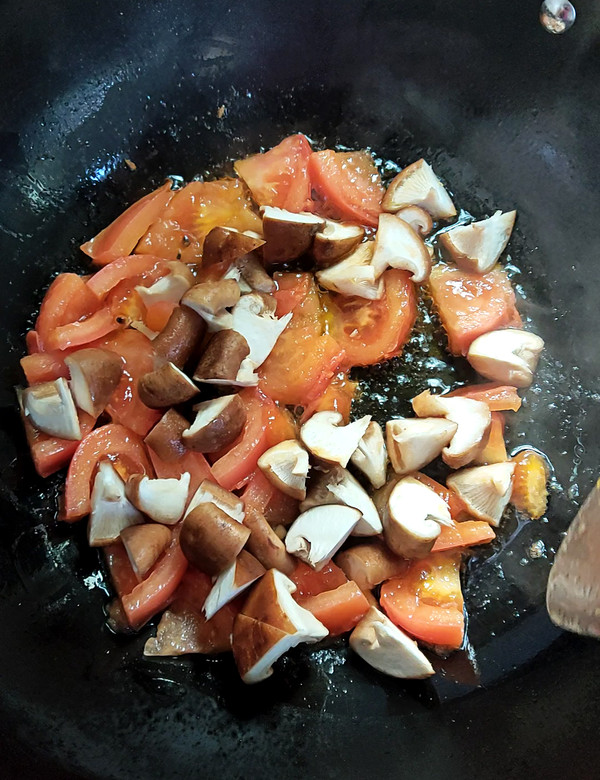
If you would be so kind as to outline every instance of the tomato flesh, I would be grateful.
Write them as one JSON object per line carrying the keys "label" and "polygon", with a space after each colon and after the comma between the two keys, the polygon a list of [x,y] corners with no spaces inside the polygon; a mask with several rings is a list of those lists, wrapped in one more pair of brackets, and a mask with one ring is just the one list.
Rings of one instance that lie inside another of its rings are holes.
{"label": "tomato flesh", "polygon": [[76,322],[97,312],[101,305],[99,298],[80,276],[70,273],[64,273],[56,277],[45,294],[36,323],[36,330],[39,348],[47,349],[49,337],[59,326],[63,326]]}
{"label": "tomato flesh", "polygon": [[496,383],[481,383],[483,384],[467,385],[448,393],[446,397],[463,397],[483,401],[488,404],[491,412],[513,411],[516,412],[521,408],[522,401],[517,392],[517,388]]}
{"label": "tomato flesh", "polygon": [[453,549],[470,547],[491,542],[495,537],[495,533],[489,524],[484,521],[470,520],[456,523],[455,527],[443,526],[440,534],[433,545],[432,553]]}
{"label": "tomato flesh", "polygon": [[310,597],[315,596],[323,592],[333,590],[347,583],[348,579],[342,570],[332,561],[328,562],[320,571],[315,571],[311,566],[299,560],[294,571],[289,578],[296,584],[297,589],[293,596],[298,602],[302,604],[304,600]]}
{"label": "tomato flesh", "polygon": [[355,582],[349,581],[332,590],[328,590],[303,600],[302,606],[310,611],[328,630],[331,636],[336,636],[347,632],[353,629],[369,609],[369,602]]}

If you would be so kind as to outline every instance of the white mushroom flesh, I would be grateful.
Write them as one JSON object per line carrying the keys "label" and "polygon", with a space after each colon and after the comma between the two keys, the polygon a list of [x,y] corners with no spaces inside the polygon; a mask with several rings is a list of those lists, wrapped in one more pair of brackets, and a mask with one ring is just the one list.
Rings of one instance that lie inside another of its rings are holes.
{"label": "white mushroom flesh", "polygon": [[464,501],[472,515],[497,527],[511,496],[515,464],[509,461],[470,468],[461,470],[449,476],[446,481],[448,486]]}
{"label": "white mushroom flesh", "polygon": [[194,283],[194,277],[191,271],[185,264],[178,262],[171,262],[169,273],[155,282],[149,287],[141,285],[136,286],[135,288],[145,306],[148,307],[161,302],[178,303],[186,292]]}
{"label": "white mushroom flesh", "polygon": [[497,211],[492,217],[466,225],[461,225],[444,232],[440,237],[440,241],[444,249],[458,266],[469,272],[484,273],[492,269],[509,241],[516,217],[516,211],[504,213]]}
{"label": "white mushroom flesh", "polygon": [[162,478],[152,479],[144,475],[136,484],[130,498],[137,508],[155,522],[167,525],[174,525],[182,518],[187,502],[191,475],[185,471],[178,479],[172,478]]}
{"label": "white mushroom flesh", "polygon": [[289,528],[285,541],[286,550],[291,554],[303,560],[319,572],[346,540],[361,518],[361,512],[351,507],[333,504],[331,505],[314,507],[301,514]]}
{"label": "white mushroom flesh", "polygon": [[413,163],[398,174],[390,184],[383,200],[383,210],[389,212],[396,212],[405,207],[415,205],[424,209],[435,219],[446,219],[456,215],[456,209],[449,195],[429,164],[422,159]]}
{"label": "white mushroom flesh", "polygon": [[76,407],[66,379],[60,378],[53,381],[41,383],[25,389],[22,394],[22,402],[25,415],[33,425],[37,429],[52,436],[69,440],[81,440],[81,432]]}
{"label": "white mushroom flesh", "polygon": [[484,377],[495,381],[521,388],[527,387],[531,385],[544,344],[543,339],[535,334],[519,329],[508,328],[489,332],[475,339],[470,346],[467,355],[467,359],[474,369]]}
{"label": "white mushroom flesh", "polygon": [[267,308],[261,294],[251,293],[242,296],[232,311],[232,320],[231,327],[242,335],[247,341],[250,351],[240,368],[240,373],[244,374],[242,368],[251,366],[253,370],[259,367],[268,357],[275,345],[279,337],[288,324],[292,317],[292,312],[278,318]]}
{"label": "white mushroom flesh", "polygon": [[385,485],[388,459],[388,455],[382,429],[378,423],[371,421],[351,458],[351,463],[364,474],[375,488],[379,488]]}
{"label": "white mushroom flesh", "polygon": [[326,269],[316,273],[316,277],[320,284],[325,288],[343,295],[360,297],[370,300],[380,300],[384,293],[384,286],[383,281],[378,279],[381,274],[372,263],[374,247],[374,242],[369,241],[359,245],[352,253],[340,261]]}
{"label": "white mushroom flesh", "polygon": [[416,419],[398,419],[387,422],[386,427],[387,449],[394,472],[401,475],[419,470],[439,456],[444,448],[449,444],[458,427],[457,423],[443,418],[418,418]]}
{"label": "white mushroom flesh", "polygon": [[125,484],[109,461],[101,461],[94,481],[91,496],[91,509],[88,530],[88,539],[90,546],[105,546],[117,540],[122,530],[132,525],[136,525],[145,521],[142,514],[126,497],[126,491]]}
{"label": "white mushroom flesh", "polygon": [[203,503],[213,503],[230,517],[242,524],[245,516],[244,502],[236,495],[218,485],[205,479],[198,488],[190,501],[185,513],[186,516],[199,505]]}
{"label": "white mushroom flesh", "polygon": [[239,556],[232,564],[217,576],[203,606],[204,615],[208,621],[224,606],[229,603],[246,590],[264,574],[264,568],[259,565],[256,571],[250,576],[244,569]]}
{"label": "white mushroom flesh", "polygon": [[428,278],[431,268],[431,258],[424,242],[408,223],[399,217],[393,214],[382,213],[379,218],[379,222],[375,240],[375,249],[372,259],[372,263],[377,279],[388,267],[410,271],[414,283],[423,283]]}
{"label": "white mushroom flesh", "polygon": [[263,473],[272,484],[284,493],[294,498],[301,500],[306,496],[306,481],[309,469],[309,457],[307,452],[296,439],[281,442],[270,448],[259,457],[257,464]]}
{"label": "white mushroom flesh", "polygon": [[358,446],[366,431],[371,419],[369,415],[363,417],[347,425],[341,425],[343,418],[339,412],[322,411],[314,414],[300,429],[300,438],[309,451],[315,456],[329,462],[337,463],[345,467]]}

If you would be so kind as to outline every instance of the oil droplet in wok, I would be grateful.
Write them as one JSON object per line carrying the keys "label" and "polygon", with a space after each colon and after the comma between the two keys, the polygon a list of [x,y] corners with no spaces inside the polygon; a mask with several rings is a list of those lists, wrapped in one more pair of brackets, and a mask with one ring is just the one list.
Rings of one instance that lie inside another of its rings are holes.
{"label": "oil droplet in wok", "polygon": [[576,12],[572,3],[564,0],[545,0],[542,4],[540,11],[540,21],[543,27],[549,32],[555,34],[562,34],[571,28],[575,21],[576,17]]}

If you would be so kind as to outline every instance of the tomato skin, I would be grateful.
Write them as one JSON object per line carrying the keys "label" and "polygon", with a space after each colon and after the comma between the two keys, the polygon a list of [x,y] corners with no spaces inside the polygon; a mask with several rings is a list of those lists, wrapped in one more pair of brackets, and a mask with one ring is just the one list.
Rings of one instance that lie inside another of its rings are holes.
{"label": "tomato skin", "polygon": [[103,300],[115,287],[125,280],[140,277],[139,282],[144,278],[149,277],[154,281],[168,272],[168,266],[163,258],[148,255],[132,255],[119,257],[112,261],[94,274],[87,282],[88,287],[98,298]]}
{"label": "tomato skin", "polygon": [[65,485],[64,498],[60,519],[71,523],[90,513],[91,485],[97,463],[103,458],[117,456],[126,459],[136,471],[131,473],[140,473],[153,474],[152,466],[148,458],[144,444],[141,438],[125,427],[117,424],[109,424],[93,430],[78,443],[69,467]]}
{"label": "tomato skin", "polygon": [[425,559],[413,562],[404,576],[390,579],[381,586],[381,606],[392,621],[415,638],[432,645],[453,649],[458,649],[462,644],[464,633],[463,597],[460,585],[460,555],[450,552],[440,552],[431,554]]}
{"label": "tomato skin", "polygon": [[453,549],[470,547],[491,542],[496,536],[494,531],[490,525],[484,521],[472,520],[464,520],[466,521],[456,523],[455,527],[442,526],[441,532],[434,544],[431,552],[434,553]]}
{"label": "tomato skin", "polygon": [[275,526],[280,524],[288,526],[296,519],[299,513],[299,502],[291,497],[286,495],[269,482],[262,472],[257,468],[250,476],[246,483],[242,497],[247,511],[254,510],[263,515],[269,524]]}
{"label": "tomato skin", "polygon": [[257,214],[242,182],[236,179],[222,179],[208,182],[193,181],[177,191],[162,215],[152,224],[135,249],[135,253],[153,255],[170,260],[180,259],[184,262],[191,263],[197,262],[202,257],[202,248],[205,236],[215,226],[232,227],[243,231],[247,230],[262,231],[262,222]]}
{"label": "tomato skin", "polygon": [[416,319],[417,310],[414,286],[407,272],[393,269],[387,271],[382,275],[385,285],[385,293],[380,301],[368,301],[355,297],[329,296],[326,306],[330,313],[329,325],[330,334],[345,352],[345,357],[341,365],[342,369],[376,364],[399,354],[408,338]]}
{"label": "tomato skin", "polygon": [[313,322],[321,329],[319,318],[321,311],[316,285],[313,275],[309,273],[287,273],[277,272],[272,276],[277,288],[273,294],[277,303],[276,316],[282,317],[291,312],[296,312],[297,307],[303,305],[301,325],[307,325]]}
{"label": "tomato skin", "polygon": [[367,612],[370,605],[365,596],[355,582],[349,581],[332,590],[327,590],[303,600],[302,606],[310,611],[328,630],[331,636],[336,636],[352,630]]}
{"label": "tomato skin", "polygon": [[80,276],[72,273],[63,273],[55,278],[45,294],[36,323],[38,349],[47,349],[49,336],[60,326],[64,326],[96,313],[101,305],[101,301]]}
{"label": "tomato skin", "polygon": [[137,576],[134,571],[125,548],[121,542],[117,542],[105,547],[103,551],[113,586],[119,598],[132,592],[139,583]]}
{"label": "tomato skin", "polygon": [[38,353],[42,351],[42,346],[41,341],[37,332],[34,328],[26,333],[26,347],[28,355],[32,355]]}
{"label": "tomato skin", "polygon": [[504,270],[498,266],[485,274],[467,273],[451,265],[439,263],[432,269],[429,281],[429,291],[437,309],[448,338],[448,350],[455,355],[466,355],[470,345],[477,337],[490,331],[505,327],[521,327],[522,321],[516,308],[515,295],[511,284]]}
{"label": "tomato skin", "polygon": [[377,228],[383,194],[383,187],[379,174],[371,156],[365,152],[337,152],[330,150],[312,153],[308,163],[308,170],[312,187],[316,192],[319,199],[315,207],[317,212],[335,219],[348,220]]}
{"label": "tomato skin", "polygon": [[84,320],[57,326],[49,334],[45,342],[49,350],[65,350],[88,345],[92,342],[122,328],[122,326],[109,308],[105,307],[100,309]]}
{"label": "tomato skin", "polygon": [[305,599],[315,596],[326,591],[334,590],[348,582],[347,578],[343,571],[332,561],[328,563],[318,572],[303,561],[298,561],[294,572],[290,575],[290,579],[297,585],[297,591],[293,594],[296,601],[303,605]]}
{"label": "tomato skin", "polygon": [[167,206],[174,194],[171,190],[171,181],[169,180],[159,188],[143,197],[127,209],[91,240],[81,245],[80,249],[99,265],[104,265],[119,257],[130,254],[140,239],[146,232],[151,224],[157,219]]}
{"label": "tomato skin", "polygon": [[281,208],[294,212],[304,211],[310,202],[311,187],[307,169],[309,159],[312,153],[311,145],[303,134],[296,134],[286,138],[269,151],[238,160],[233,165],[238,176],[243,179],[251,191],[254,199],[260,205],[267,205]]}
{"label": "tomato skin", "polygon": [[516,412],[521,408],[522,401],[517,392],[517,388],[512,386],[503,385],[491,382],[464,386],[448,393],[445,397],[463,397],[483,401],[488,404],[491,412],[513,411]]}
{"label": "tomato skin", "polygon": [[[45,478],[67,466],[80,442],[50,436],[35,429],[27,419],[23,418],[25,431],[35,469],[40,476]],[[81,410],[78,415],[82,436],[86,435],[94,428],[95,419]]]}
{"label": "tomato skin", "polygon": [[38,383],[50,381],[60,378],[69,378],[69,371],[60,353],[44,352],[38,352],[21,358],[20,363],[21,367],[30,386]]}

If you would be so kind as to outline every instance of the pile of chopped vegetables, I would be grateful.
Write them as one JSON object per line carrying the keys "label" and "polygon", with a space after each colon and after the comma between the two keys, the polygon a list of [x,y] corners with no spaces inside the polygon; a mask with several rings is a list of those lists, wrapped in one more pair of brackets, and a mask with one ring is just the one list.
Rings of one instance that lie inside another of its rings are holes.
{"label": "pile of chopped vegetables", "polygon": [[[532,449],[509,458],[504,441],[504,416],[520,409],[518,389],[530,386],[544,341],[522,327],[509,277],[498,261],[514,229],[514,210],[467,224],[458,221],[450,195],[427,162],[419,159],[400,172],[385,189],[369,152],[314,151],[304,135],[293,135],[269,151],[235,162],[237,177],[178,186],[171,180],[138,201],[81,248],[97,269],[92,275],[59,274],[47,291],[21,363],[28,384],[18,395],[34,466],[42,478],[67,468],[59,519],[71,523],[87,519],[89,544],[102,550],[114,591],[109,620],[114,630],[136,631],[162,612],[156,632],[143,650],[147,656],[232,652],[243,681],[253,684],[270,676],[275,661],[290,647],[348,633],[351,648],[375,669],[400,678],[421,678],[434,673],[424,649],[448,652],[464,642],[464,609],[459,570],[471,547],[490,543],[509,503],[536,519],[545,512],[547,475],[543,458]],[[351,367],[377,364],[400,354],[415,324],[418,296],[430,298],[446,332],[449,353],[466,359],[485,381],[438,396],[416,386],[412,417],[389,419],[384,430],[368,416],[350,421],[356,385],[349,377]],[[452,471],[443,486],[421,471],[439,457]]]}

